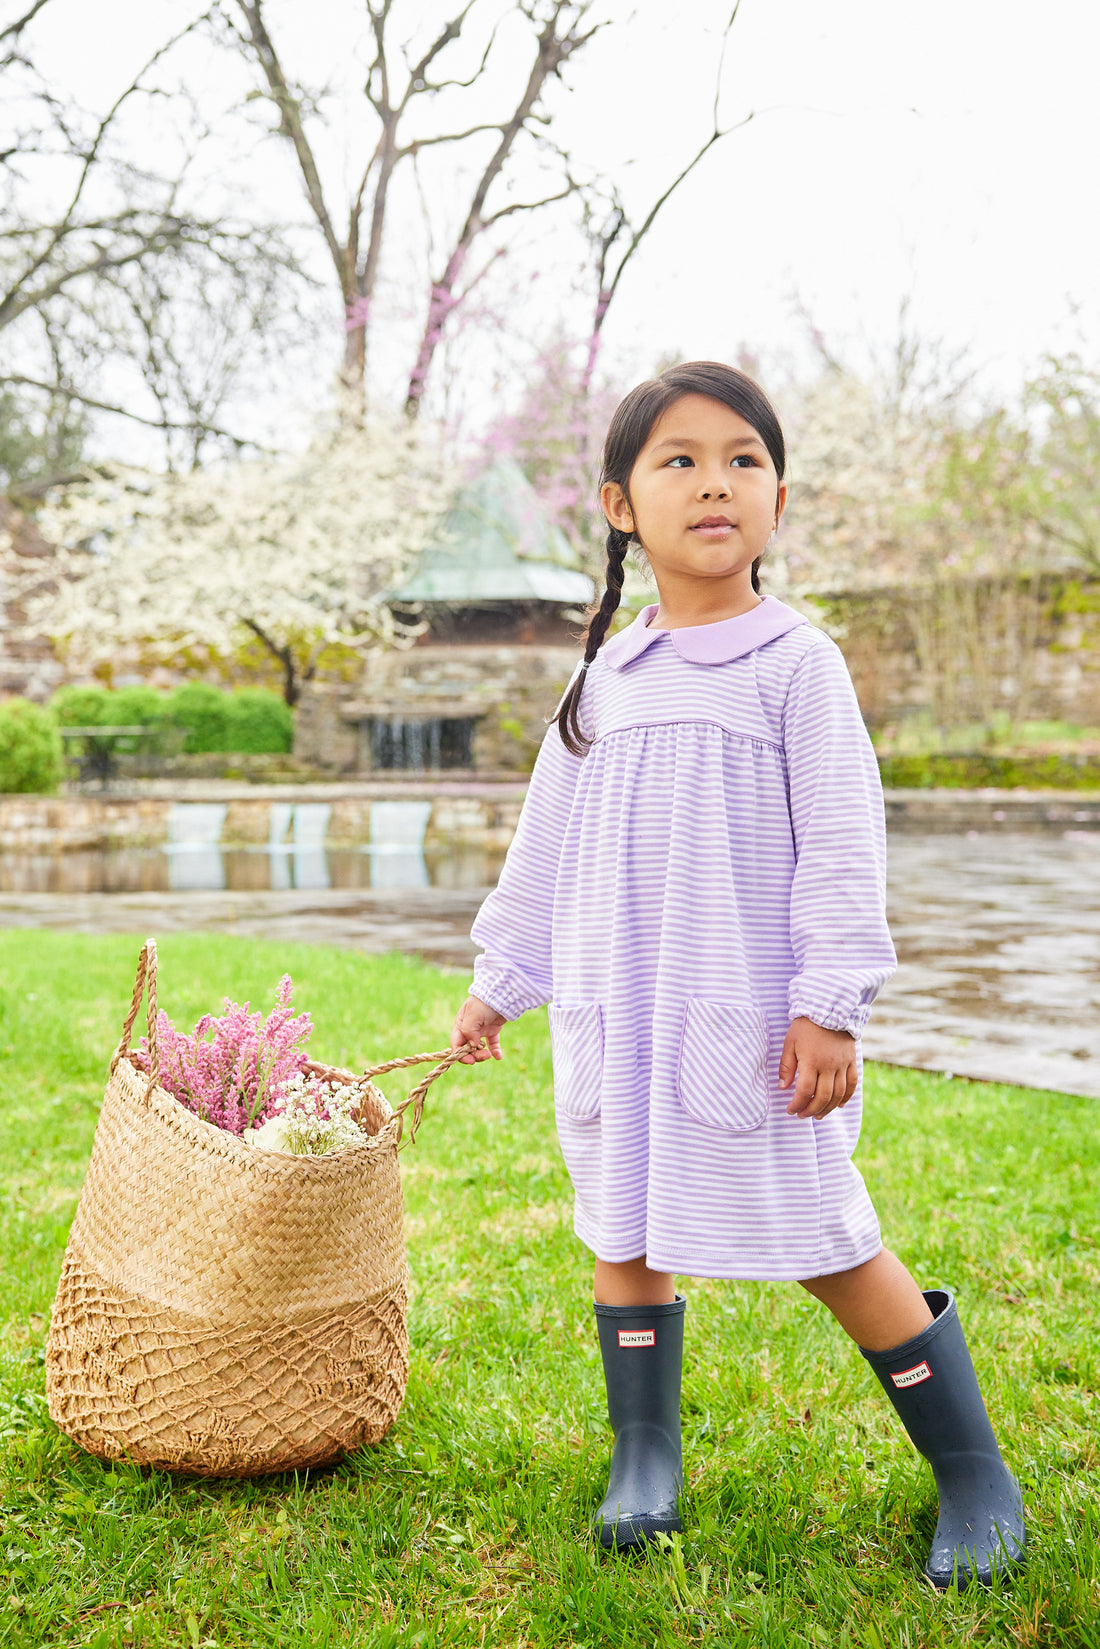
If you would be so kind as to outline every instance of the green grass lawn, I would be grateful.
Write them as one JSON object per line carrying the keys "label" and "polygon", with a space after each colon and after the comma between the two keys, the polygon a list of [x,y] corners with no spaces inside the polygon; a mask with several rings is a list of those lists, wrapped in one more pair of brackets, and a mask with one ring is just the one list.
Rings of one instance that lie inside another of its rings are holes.
{"label": "green grass lawn", "polygon": [[[223,1485],[101,1465],[56,1431],[45,1412],[42,1362],[49,1307],[92,1136],[108,1058],[129,996],[139,940],[0,933],[0,1053],[4,1060],[0,1213],[5,1281],[0,1330],[0,1643],[31,1646],[476,1645],[729,1645],[920,1649],[959,1644],[1100,1646],[1098,1423],[1100,1292],[1097,1239],[1098,1113],[1095,1101],[870,1067],[862,1165],[889,1241],[925,1284],[955,1288],[988,1403],[1030,1510],[1031,1566],[1009,1591],[938,1596],[919,1577],[935,1511],[932,1478],[899,1429],[873,1375],[830,1318],[795,1286],[690,1281],[684,1402],[688,1527],[669,1549],[637,1559],[601,1555],[586,1528],[604,1485],[609,1442],[592,1314],[589,1258],[571,1234],[571,1194],[554,1139],[546,1020],[535,1014],[508,1031],[506,1063],[458,1069],[435,1085],[418,1145],[404,1154],[413,1352],[407,1403],[385,1442],[332,1470]],[[267,1007],[284,968],[316,1020],[315,1054],[351,1065],[445,1044],[464,982],[402,958],[373,959],[345,951],[186,936],[161,945],[161,1006],[187,1026],[224,993]]]}

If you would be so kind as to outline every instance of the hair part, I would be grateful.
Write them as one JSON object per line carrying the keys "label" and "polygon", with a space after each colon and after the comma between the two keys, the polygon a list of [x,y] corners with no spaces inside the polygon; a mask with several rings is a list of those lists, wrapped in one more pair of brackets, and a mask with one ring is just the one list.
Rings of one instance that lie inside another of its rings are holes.
{"label": "hair part", "polygon": [[[629,503],[629,480],[638,458],[659,419],[678,400],[689,395],[701,395],[720,402],[745,420],[762,439],[781,483],[785,471],[786,453],[784,437],[776,412],[761,388],[747,375],[722,363],[702,360],[669,368],[657,378],[642,383],[629,392],[613,414],[604,446],[600,484],[617,483]],[[602,645],[621,599],[626,555],[633,541],[632,535],[610,526],[606,540],[607,562],[604,593],[591,616],[585,634],[584,658],[580,669],[563,698],[555,717],[563,743],[573,755],[584,756],[590,743],[580,726],[579,709],[587,670]],[[759,556],[751,566],[752,589],[759,593]]]}

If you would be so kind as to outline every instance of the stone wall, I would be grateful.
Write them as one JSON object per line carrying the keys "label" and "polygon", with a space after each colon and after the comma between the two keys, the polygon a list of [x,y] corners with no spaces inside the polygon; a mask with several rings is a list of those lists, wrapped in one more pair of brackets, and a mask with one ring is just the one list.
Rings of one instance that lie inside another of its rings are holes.
{"label": "stone wall", "polygon": [[[847,659],[865,718],[873,729],[895,726],[917,715],[949,723],[982,723],[998,712],[1019,720],[1055,720],[1100,727],[1100,584],[1051,579],[1035,586],[957,586],[948,594],[904,589],[833,597],[815,604],[816,619],[835,636]],[[514,643],[504,645],[431,643],[402,652],[373,654],[357,688],[320,686],[307,692],[299,708],[295,755],[335,775],[371,772],[370,718],[478,717],[473,766],[478,773],[527,772],[551,711],[579,658],[578,647]]]}
{"label": "stone wall", "polygon": [[433,719],[476,718],[472,767],[479,773],[523,773],[530,769],[551,713],[579,658],[578,647],[515,643],[504,645],[470,644],[416,646],[410,650],[370,654],[367,669],[355,690],[325,684],[307,689],[298,707],[294,756],[335,774],[370,774],[372,767],[370,724],[373,718]]}
{"label": "stone wall", "polygon": [[48,578],[51,547],[41,536],[33,522],[4,496],[0,494],[0,698],[15,695],[40,701],[46,699],[64,681],[64,670],[50,642],[41,638],[18,635],[18,630],[26,620],[20,596],[28,584],[36,585],[38,573],[44,581]]}
{"label": "stone wall", "polygon": [[[272,805],[326,800],[331,806],[323,841],[326,848],[363,847],[371,841],[371,806],[378,800],[413,799],[432,803],[422,844],[426,854],[449,854],[474,849],[501,855],[511,843],[525,793],[524,783],[433,785],[425,780],[418,785],[282,787],[268,794],[224,795],[224,787],[212,788],[207,799],[223,799],[227,806],[217,845],[261,849],[270,844]],[[169,798],[129,797],[111,798],[0,796],[0,854],[56,854],[162,847],[167,843],[172,802]],[[1100,794],[977,790],[886,790],[887,827],[891,833],[1044,832],[1061,836],[1100,829]]]}
{"label": "stone wall", "polygon": [[867,723],[877,729],[923,713],[943,725],[985,721],[997,711],[1019,721],[1054,720],[1100,728],[1100,584],[1051,578],[1035,586],[991,585],[980,591],[960,585],[955,598],[914,589],[835,597],[820,603],[821,620],[843,649]]}
{"label": "stone wall", "polygon": [[[325,802],[330,808],[324,835],[326,848],[362,847],[371,842],[371,809],[375,802],[407,799],[431,802],[422,848],[429,854],[471,847],[503,853],[512,840],[527,787],[519,783],[462,787],[404,787],[398,784],[372,787],[375,793],[356,793],[338,787],[281,787],[269,794],[225,795],[225,787],[213,787],[206,799],[225,802],[225,816],[218,838],[218,846],[262,848],[270,844],[272,807],[297,802]],[[107,851],[165,846],[174,800],[166,797],[56,797],[0,795],[0,853]],[[187,792],[186,802],[198,800],[196,792]]]}

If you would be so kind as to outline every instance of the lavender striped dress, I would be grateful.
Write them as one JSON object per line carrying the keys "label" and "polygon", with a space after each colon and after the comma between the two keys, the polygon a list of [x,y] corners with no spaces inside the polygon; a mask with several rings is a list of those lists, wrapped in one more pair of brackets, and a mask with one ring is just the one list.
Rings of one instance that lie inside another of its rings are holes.
{"label": "lavender striped dress", "polygon": [[895,959],[884,915],[885,830],[877,767],[842,655],[832,641],[784,604],[768,596],[752,613],[671,633],[648,630],[652,606],[602,648],[585,681],[581,720],[594,741],[582,760],[567,753],[555,725],[547,733],[502,877],[476,917],[474,994],[508,1019],[549,1001],[559,1138],[576,1193],[576,1234],[602,1259],[619,1262],[645,1254],[652,1269],[725,1278],[800,1279],[844,1270],[874,1257],[881,1245],[876,1216],[852,1155],[860,1129],[861,1094],[822,1120],[788,1117],[789,1091],[778,1089],[778,1064],[789,1020],[797,1015],[858,1036]]}

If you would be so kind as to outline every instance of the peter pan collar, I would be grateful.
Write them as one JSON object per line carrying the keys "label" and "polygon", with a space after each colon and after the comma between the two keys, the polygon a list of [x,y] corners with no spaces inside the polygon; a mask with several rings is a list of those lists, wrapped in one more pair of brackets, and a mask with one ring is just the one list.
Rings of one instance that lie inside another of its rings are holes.
{"label": "peter pan collar", "polygon": [[657,604],[649,605],[640,612],[632,624],[605,643],[599,654],[612,669],[620,669],[634,660],[650,645],[664,635],[669,635],[676,650],[685,661],[701,664],[727,663],[746,655],[807,621],[805,617],[773,596],[764,596],[757,607],[746,613],[708,624],[668,630],[650,630],[647,626],[658,610]]}

